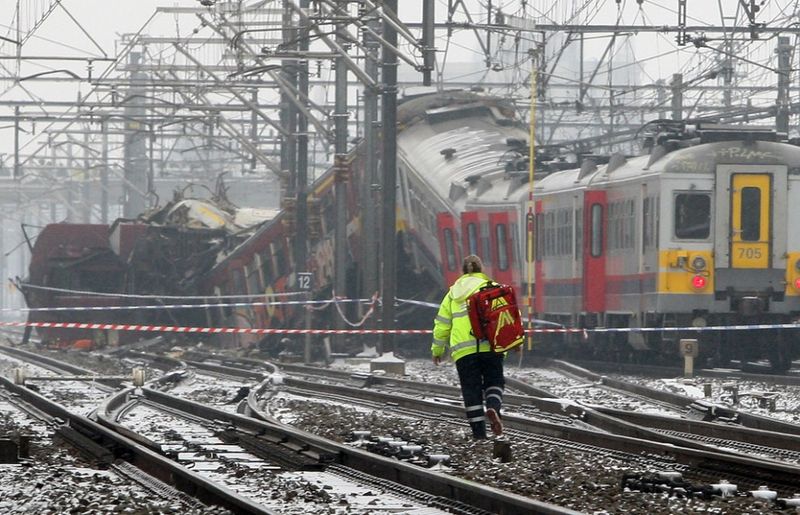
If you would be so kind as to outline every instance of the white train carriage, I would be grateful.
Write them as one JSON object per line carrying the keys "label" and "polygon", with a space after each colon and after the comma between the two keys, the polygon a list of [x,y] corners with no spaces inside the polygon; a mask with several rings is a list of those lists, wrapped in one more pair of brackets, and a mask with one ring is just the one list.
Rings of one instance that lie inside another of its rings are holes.
{"label": "white train carriage", "polygon": [[[666,140],[649,155],[626,160],[619,155],[597,169],[585,163],[582,171],[558,172],[540,182],[536,190],[537,224],[536,307],[540,317],[562,319],[571,312],[573,323],[584,326],[645,327],[788,323],[800,315],[800,257],[798,253],[798,230],[789,227],[800,213],[797,184],[800,179],[800,147],[774,141],[774,133],[758,130],[699,127],[699,141]],[[799,348],[786,337],[786,332],[761,330],[743,333],[717,331],[702,334],[719,359],[768,357],[783,367]],[[664,334],[629,332],[626,339],[638,349],[656,348],[665,334],[676,338],[677,332]],[[668,151],[668,147],[685,147]]]}

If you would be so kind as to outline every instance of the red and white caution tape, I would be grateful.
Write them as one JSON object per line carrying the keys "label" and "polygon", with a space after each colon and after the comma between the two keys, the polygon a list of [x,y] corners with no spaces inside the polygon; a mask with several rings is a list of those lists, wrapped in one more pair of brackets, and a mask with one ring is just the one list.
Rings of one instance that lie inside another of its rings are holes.
{"label": "red and white caution tape", "polygon": [[[340,334],[366,335],[385,334],[431,334],[433,330],[427,329],[299,329],[265,328],[207,327],[173,326],[130,324],[63,322],[8,322],[0,322],[0,327],[27,327],[44,328],[154,332],[190,333],[203,334],[305,334],[331,335]],[[586,335],[590,332],[604,333],[619,332],[696,332],[744,330],[787,329],[800,329],[800,325],[794,323],[790,324],[771,324],[695,327],[635,328],[596,328],[592,329],[572,328],[537,328],[525,332],[529,334],[578,333]]]}
{"label": "red and white caution tape", "polygon": [[0,327],[25,327],[67,329],[131,331],[146,332],[161,332],[199,334],[315,334],[323,335],[350,334],[431,334],[433,330],[399,329],[388,330],[376,329],[297,329],[263,328],[209,327],[171,326],[127,324],[96,323],[53,322],[0,322]]}

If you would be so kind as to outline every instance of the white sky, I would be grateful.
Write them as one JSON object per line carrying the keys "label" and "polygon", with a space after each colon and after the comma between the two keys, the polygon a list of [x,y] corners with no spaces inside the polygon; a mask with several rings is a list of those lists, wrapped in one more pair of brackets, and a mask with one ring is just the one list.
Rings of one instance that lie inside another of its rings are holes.
{"label": "white sky", "polygon": [[[190,15],[153,14],[158,6],[197,7],[198,0],[63,0],[25,43],[21,55],[102,56],[101,47],[108,56],[115,56],[121,35],[141,31],[152,36],[185,36],[200,25],[198,19]],[[677,0],[644,0],[641,6],[634,0],[528,0],[528,13],[537,13],[537,20],[547,23],[612,24],[618,19],[624,24],[674,25],[677,21]],[[669,81],[674,72],[683,72],[687,80],[704,72],[717,55],[710,49],[698,49],[690,45],[678,49],[674,44],[674,34],[642,34],[617,37],[614,49],[618,63],[627,57],[637,60],[642,83],[652,83],[659,79]],[[15,60],[2,60],[0,71],[0,100],[29,99],[32,94],[33,98],[71,100],[91,90],[91,84],[53,83],[31,81],[15,84],[11,78],[18,75],[23,77],[47,70],[68,69],[79,75],[86,75],[86,62],[27,61],[17,70]],[[5,0],[0,3],[0,36],[17,40],[15,12],[18,6],[23,35],[35,26],[55,0]],[[731,24],[734,20],[725,17],[739,13],[739,25],[743,23],[738,0],[688,0],[688,24]],[[439,60],[447,55],[448,62],[467,61],[483,61],[471,30],[461,30],[447,46],[444,31],[438,32]],[[776,40],[763,38],[760,42],[742,44],[736,54],[774,67]],[[775,0],[766,2],[757,20],[768,22],[795,12],[799,0]],[[774,72],[740,63],[737,73],[757,81],[774,82]],[[587,36],[585,50],[587,59],[600,58],[608,41],[608,36]],[[403,20],[420,21],[422,0],[400,0],[400,15]],[[465,0],[477,22],[486,22],[486,0]],[[493,0],[493,7],[500,6],[505,13],[520,14],[520,0]],[[13,44],[0,42],[0,55],[13,56],[17,50]],[[437,16],[441,21],[445,15],[447,0],[437,0]],[[96,77],[107,64],[96,62],[93,73]],[[0,130],[0,137],[7,142],[9,134],[7,127]],[[485,75],[485,71],[463,77],[476,80]],[[602,83],[606,68],[602,66],[598,80]],[[84,34],[83,29],[98,43],[100,49]],[[0,107],[0,111],[9,114],[8,108]],[[53,76],[66,76],[62,71]],[[785,19],[778,24],[789,25]],[[460,13],[455,19],[464,20]],[[563,63],[574,68],[575,64]]]}

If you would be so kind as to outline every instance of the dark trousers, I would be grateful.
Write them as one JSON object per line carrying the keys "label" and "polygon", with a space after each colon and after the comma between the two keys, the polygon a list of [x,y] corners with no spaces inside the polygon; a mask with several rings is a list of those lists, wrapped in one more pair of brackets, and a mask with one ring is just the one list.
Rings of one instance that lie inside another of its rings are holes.
{"label": "dark trousers", "polygon": [[499,415],[502,405],[502,397],[505,384],[503,370],[503,355],[495,352],[480,352],[463,357],[456,361],[456,366],[459,377],[467,418],[475,438],[486,438],[486,432],[484,406],[484,399],[486,407],[495,409]]}

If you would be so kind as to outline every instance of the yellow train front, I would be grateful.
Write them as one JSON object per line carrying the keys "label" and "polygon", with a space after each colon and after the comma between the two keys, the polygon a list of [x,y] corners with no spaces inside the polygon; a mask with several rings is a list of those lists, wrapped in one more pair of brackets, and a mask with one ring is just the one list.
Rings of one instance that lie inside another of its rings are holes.
{"label": "yellow train front", "polygon": [[[677,355],[679,338],[700,338],[701,353],[710,365],[768,359],[774,368],[785,369],[800,352],[798,330],[765,326],[794,323],[800,312],[800,147],[778,141],[775,132],[760,128],[674,125],[653,135],[651,151],[645,155],[631,158],[615,155],[606,164],[598,166],[586,159],[581,169],[554,173],[538,182],[536,189],[536,309],[538,316],[579,327],[611,327],[632,329],[618,332],[592,332],[589,343],[573,337],[573,343],[599,355],[620,354],[620,359],[650,359]],[[748,325],[747,329],[690,331],[640,331],[635,329],[727,326]]]}

